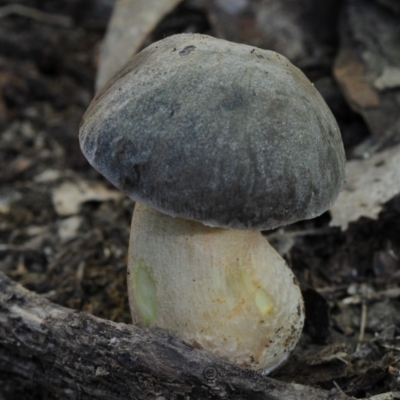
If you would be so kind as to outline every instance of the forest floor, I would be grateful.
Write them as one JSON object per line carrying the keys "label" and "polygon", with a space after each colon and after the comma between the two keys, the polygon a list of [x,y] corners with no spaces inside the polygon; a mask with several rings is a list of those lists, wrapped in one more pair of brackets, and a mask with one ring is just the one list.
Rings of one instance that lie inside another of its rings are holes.
{"label": "forest floor", "polygon": [[[39,8],[58,17],[46,21],[34,15],[2,17],[0,24],[0,270],[29,289],[58,304],[118,322],[131,323],[126,286],[127,245],[134,202],[121,194],[89,165],[81,153],[78,141],[79,123],[94,94],[94,81],[98,60],[100,43],[104,35],[110,9],[87,1],[48,1],[40,2]],[[400,389],[400,201],[398,197],[387,203],[377,220],[362,218],[343,232],[338,228],[329,227],[330,216],[328,212],[316,219],[294,224],[282,231],[265,232],[275,246],[286,247],[285,257],[301,284],[307,309],[306,325],[300,343],[287,363],[272,374],[275,379],[330,389],[336,386],[349,396],[361,397]],[[182,8],[159,27],[153,39],[184,30],[182,21],[191,20],[202,32],[211,33],[205,16]],[[25,399],[41,399],[41,388],[26,393]],[[24,2],[32,7],[35,2]]]}

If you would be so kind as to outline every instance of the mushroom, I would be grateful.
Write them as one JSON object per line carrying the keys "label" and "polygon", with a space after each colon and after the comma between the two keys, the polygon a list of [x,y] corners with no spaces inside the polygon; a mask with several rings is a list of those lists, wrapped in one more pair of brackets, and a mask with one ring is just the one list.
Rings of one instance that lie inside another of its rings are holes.
{"label": "mushroom", "polygon": [[304,308],[298,283],[285,262],[261,234],[261,230],[271,229],[320,215],[333,204],[344,181],[345,156],[339,128],[327,105],[308,79],[284,57],[276,53],[197,34],[179,34],[152,44],[130,60],[94,99],[84,117],[80,132],[81,148],[90,163],[116,186],[137,202],[133,216],[128,261],[128,288],[133,319],[138,326],[162,328],[198,348],[209,351],[223,359],[243,367],[270,371],[284,361],[299,339],[304,321]]}

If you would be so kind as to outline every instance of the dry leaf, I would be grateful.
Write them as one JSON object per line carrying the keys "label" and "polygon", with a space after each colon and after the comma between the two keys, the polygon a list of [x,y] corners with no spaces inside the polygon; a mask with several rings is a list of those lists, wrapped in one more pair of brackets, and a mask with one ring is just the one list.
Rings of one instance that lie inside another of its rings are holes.
{"label": "dry leaf", "polygon": [[93,184],[83,181],[73,182],[68,182],[64,183],[53,191],[52,196],[52,200],[57,214],[61,216],[70,216],[78,213],[82,204],[88,201],[96,201],[100,202],[112,200],[118,201],[124,197],[122,193],[116,190],[110,190],[99,184]]}
{"label": "dry leaf", "polygon": [[82,222],[82,218],[78,216],[71,216],[73,217],[66,218],[61,221],[60,221],[58,229],[58,234],[60,238],[63,242],[67,241],[77,236],[78,232],[79,229]]}
{"label": "dry leaf", "polygon": [[396,134],[400,134],[400,65],[399,50],[400,35],[398,17],[377,4],[360,0],[347,0],[344,5],[340,27],[341,45],[334,66],[334,74],[343,92],[347,101],[354,110],[362,115],[373,137],[377,141],[385,140]]}
{"label": "dry leaf", "polygon": [[376,154],[365,160],[356,160],[348,162],[346,169],[346,183],[336,202],[330,210],[332,217],[330,224],[332,226],[339,226],[344,230],[346,230],[350,222],[356,221],[363,216],[376,219],[382,208],[383,204],[395,196],[400,193],[400,145]]}
{"label": "dry leaf", "polygon": [[53,182],[61,178],[63,176],[62,175],[61,171],[52,169],[46,169],[39,174],[37,175],[33,178],[34,182],[43,184]]}

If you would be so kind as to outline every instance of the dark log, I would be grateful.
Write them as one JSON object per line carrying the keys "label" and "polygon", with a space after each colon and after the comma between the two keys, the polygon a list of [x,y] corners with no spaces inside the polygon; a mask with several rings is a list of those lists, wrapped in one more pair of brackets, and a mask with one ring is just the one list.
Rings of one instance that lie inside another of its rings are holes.
{"label": "dark log", "polygon": [[321,400],[331,398],[329,392],[296,384],[282,383],[248,370],[243,370],[223,362],[172,337],[161,331],[140,329],[134,326],[103,320],[94,316],[61,307],[48,301],[39,295],[30,292],[0,273],[0,375],[21,378],[44,386],[53,392],[55,398],[70,399],[205,399],[226,398],[230,399],[301,400]]}

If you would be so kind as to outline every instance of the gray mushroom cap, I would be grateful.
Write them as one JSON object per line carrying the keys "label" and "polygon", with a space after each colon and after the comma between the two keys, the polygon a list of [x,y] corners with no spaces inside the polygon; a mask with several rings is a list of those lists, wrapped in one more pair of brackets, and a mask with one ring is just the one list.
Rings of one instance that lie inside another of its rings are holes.
{"label": "gray mushroom cap", "polygon": [[207,225],[240,229],[269,229],[320,215],[333,204],[344,181],[345,155],[338,125],[323,99],[304,74],[285,58],[277,53],[196,34],[180,34],[156,42],[131,59],[125,67],[92,102],[82,121],[80,139],[82,151],[93,166],[116,186],[130,197],[169,215],[202,222]]}

